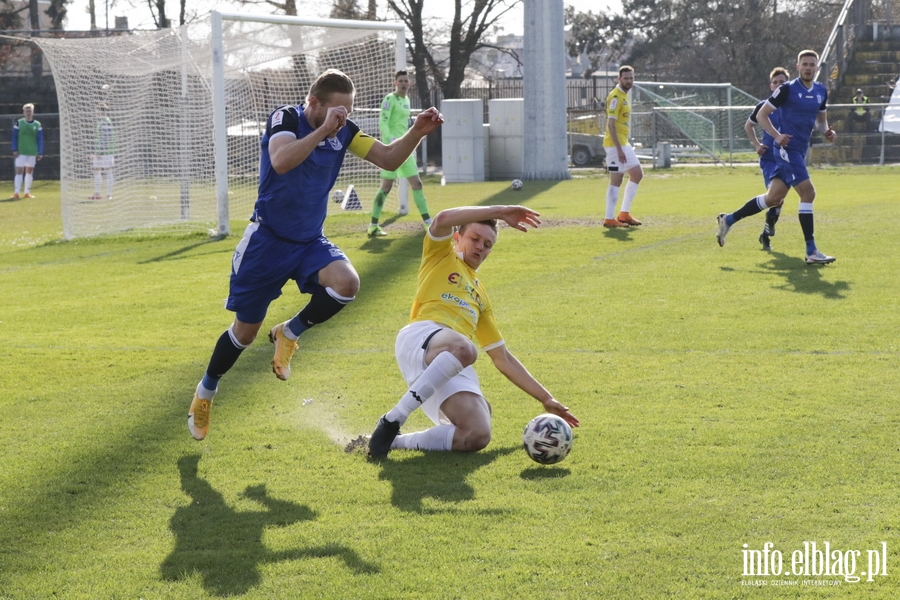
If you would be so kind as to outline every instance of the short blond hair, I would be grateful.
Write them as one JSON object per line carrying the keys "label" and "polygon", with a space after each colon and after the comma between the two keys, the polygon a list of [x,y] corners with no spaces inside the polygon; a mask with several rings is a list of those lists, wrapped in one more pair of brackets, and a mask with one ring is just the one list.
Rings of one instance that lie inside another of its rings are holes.
{"label": "short blond hair", "polygon": [[819,58],[818,53],[811,49],[807,49],[801,51],[798,55],[797,61],[799,65],[802,58],[806,56],[811,56],[815,58],[818,64]]}
{"label": "short blond hair", "polygon": [[350,77],[338,69],[328,69],[317,77],[310,89],[307,98],[307,103],[312,97],[316,97],[322,103],[326,103],[330,100],[332,95],[336,93],[350,94],[351,95],[355,94],[355,87]]}
{"label": "short blond hair", "polygon": [[22,108],[23,111],[29,108],[33,110],[34,110],[34,104],[32,103],[26,103]]}

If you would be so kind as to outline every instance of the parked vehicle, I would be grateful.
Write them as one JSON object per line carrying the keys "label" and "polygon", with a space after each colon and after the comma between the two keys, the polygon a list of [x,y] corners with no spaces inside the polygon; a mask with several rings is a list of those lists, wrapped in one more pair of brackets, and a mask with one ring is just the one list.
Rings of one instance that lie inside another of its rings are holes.
{"label": "parked vehicle", "polygon": [[599,165],[603,164],[605,157],[605,152],[603,146],[603,136],[599,135],[574,133],[568,133],[568,146],[572,164],[577,167],[588,166],[594,164]]}

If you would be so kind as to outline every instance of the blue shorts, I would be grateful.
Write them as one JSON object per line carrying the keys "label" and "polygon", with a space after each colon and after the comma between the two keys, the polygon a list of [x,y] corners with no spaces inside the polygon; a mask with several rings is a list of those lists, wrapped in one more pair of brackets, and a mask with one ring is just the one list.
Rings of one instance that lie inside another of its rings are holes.
{"label": "blue shorts", "polygon": [[323,235],[310,242],[296,243],[280,238],[256,222],[249,224],[233,255],[229,294],[225,308],[235,312],[238,320],[247,323],[257,323],[264,320],[269,304],[279,297],[286,282],[290,279],[295,280],[300,291],[311,294],[318,285],[318,272],[332,262],[339,260],[348,260],[345,254]]}
{"label": "blue shorts", "polygon": [[771,159],[765,156],[760,159],[760,164],[767,190],[773,179],[778,178],[791,188],[810,178],[805,163],[804,157],[798,152],[781,148],[776,148]]}

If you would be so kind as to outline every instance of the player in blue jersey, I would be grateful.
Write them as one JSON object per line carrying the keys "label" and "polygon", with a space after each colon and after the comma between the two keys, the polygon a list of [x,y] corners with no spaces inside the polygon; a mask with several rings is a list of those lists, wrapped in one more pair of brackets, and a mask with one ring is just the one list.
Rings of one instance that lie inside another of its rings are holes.
{"label": "player in blue jersey", "polygon": [[[767,193],[753,198],[732,214],[721,213],[717,219],[717,242],[724,247],[725,237],[733,224],[741,219],[782,203],[790,187],[794,187],[800,196],[799,219],[806,244],[805,260],[806,264],[829,264],[836,260],[818,250],[814,238],[813,202],[816,194],[805,164],[805,156],[813,127],[822,132],[827,141],[832,142],[836,136],[834,130],[828,125],[826,103],[828,90],[820,83],[814,81],[819,57],[814,50],[802,50],[798,56],[798,78],[784,84],[776,89],[761,108],[757,116],[760,125],[773,139],[775,146],[773,170],[768,174],[771,180]],[[781,114],[780,130],[771,123],[770,115],[778,109]]]}
{"label": "player in blue jersey", "polygon": [[[774,153],[774,141],[771,135],[764,131],[762,142],[757,138],[754,126],[758,125],[757,114],[766,101],[764,100],[757,105],[745,124],[745,131],[756,152],[760,156],[759,162],[767,191],[771,182],[770,175],[773,171],[775,158]],[[770,238],[775,235],[775,227],[781,213],[782,205],[769,208],[766,213],[764,229],[759,238],[763,250],[771,251],[771,243]],[[789,72],[784,67],[777,67],[770,72],[770,91],[773,91],[789,80]],[[780,113],[776,110],[768,117],[777,130],[780,126]]]}
{"label": "player in blue jersey", "polygon": [[196,389],[188,415],[188,427],[194,439],[203,440],[208,432],[212,402],[221,377],[233,366],[243,350],[254,341],[271,302],[280,296],[283,285],[293,278],[301,292],[312,295],[307,305],[293,318],[272,328],[268,337],[276,347],[271,369],[279,379],[286,380],[290,374],[290,360],[297,347],[297,338],[306,330],[331,318],[354,299],[359,288],[359,277],[344,253],[324,236],[323,225],[327,211],[329,192],[335,182],[347,150],[385,170],[396,170],[413,151],[421,139],[444,121],[434,107],[419,114],[412,128],[388,146],[364,134],[348,116],[352,110],[355,88],[349,77],[338,70],[328,69],[313,82],[304,105],[279,107],[269,116],[261,143],[259,196],[250,222],[233,255],[229,294],[225,307],[235,313],[234,323],[218,339],[205,374]]}

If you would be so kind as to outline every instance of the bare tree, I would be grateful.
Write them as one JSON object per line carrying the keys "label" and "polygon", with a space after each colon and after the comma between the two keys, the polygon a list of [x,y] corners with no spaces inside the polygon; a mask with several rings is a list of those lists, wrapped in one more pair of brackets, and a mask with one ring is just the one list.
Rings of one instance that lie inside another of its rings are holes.
{"label": "bare tree", "polygon": [[[430,97],[429,76],[442,91],[445,98],[459,98],[461,86],[465,78],[465,71],[473,54],[480,49],[492,46],[481,39],[496,25],[500,18],[522,0],[473,0],[465,5],[467,14],[463,14],[463,0],[454,0],[454,14],[449,30],[449,37],[444,45],[436,43],[435,34],[427,30],[423,16],[424,0],[388,0],[389,7],[404,23],[411,34],[406,43],[415,69],[416,85],[423,108],[431,105]],[[436,53],[439,48],[446,48],[446,58]]]}
{"label": "bare tree", "polygon": [[166,29],[171,27],[170,19],[166,15],[166,0],[147,0],[147,4],[149,8],[154,21],[155,26],[159,29]]}
{"label": "bare tree", "polygon": [[240,3],[245,5],[260,6],[267,6],[272,7],[280,11],[285,15],[290,16],[297,16],[297,7],[296,0],[284,0],[280,2],[276,0],[240,0]]}
{"label": "bare tree", "polygon": [[335,19],[349,19],[356,20],[365,19],[367,15],[362,12],[358,0],[333,0],[332,9],[328,17]]}

